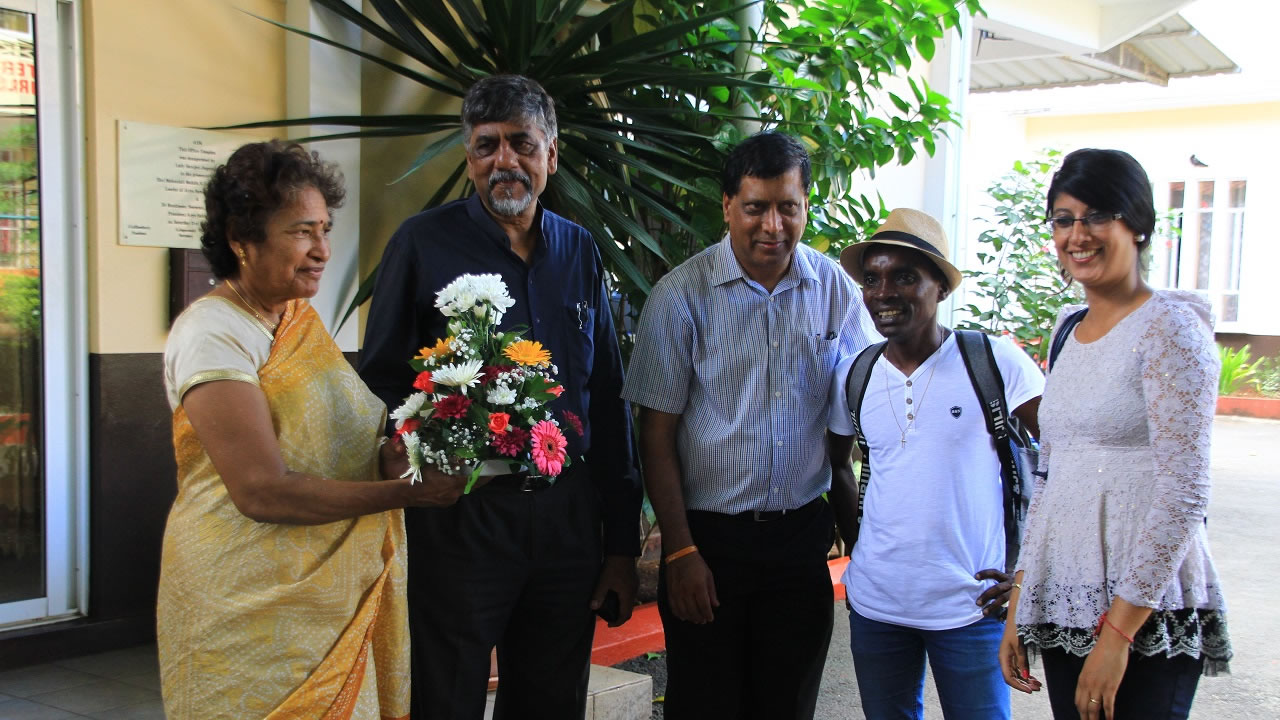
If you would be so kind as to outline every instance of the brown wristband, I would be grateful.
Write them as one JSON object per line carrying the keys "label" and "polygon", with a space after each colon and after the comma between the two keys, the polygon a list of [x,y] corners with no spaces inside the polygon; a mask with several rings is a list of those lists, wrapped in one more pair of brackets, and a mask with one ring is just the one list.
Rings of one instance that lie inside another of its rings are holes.
{"label": "brown wristband", "polygon": [[668,565],[677,560],[698,551],[697,545],[690,545],[664,556],[664,563]]}

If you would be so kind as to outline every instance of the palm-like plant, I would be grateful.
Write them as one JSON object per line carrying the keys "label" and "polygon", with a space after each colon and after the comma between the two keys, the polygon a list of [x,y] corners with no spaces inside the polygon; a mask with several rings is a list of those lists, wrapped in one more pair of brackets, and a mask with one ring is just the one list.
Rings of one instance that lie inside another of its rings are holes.
{"label": "palm-like plant", "polygon": [[[551,177],[543,202],[591,230],[611,270],[627,285],[645,293],[668,262],[656,228],[671,228],[702,236],[671,191],[693,196],[701,203],[720,203],[716,185],[698,180],[716,176],[724,149],[712,141],[719,124],[700,121],[697,97],[708,88],[759,85],[736,74],[672,61],[673,57],[714,54],[730,62],[732,38],[698,48],[681,44],[694,29],[734,14],[736,6],[701,15],[612,42],[599,42],[621,22],[628,26],[634,0],[623,0],[588,18],[579,15],[587,0],[408,0],[370,0],[377,19],[353,9],[342,0],[313,0],[429,70],[429,74],[354,47],[264,18],[285,29],[350,52],[421,85],[426,90],[461,97],[476,80],[495,73],[518,73],[538,80],[555,100],[560,132],[560,171]],[[415,171],[462,141],[458,115],[403,114],[318,117],[245,124],[236,127],[328,125],[354,129],[310,139],[422,135],[430,140],[404,174]],[[425,207],[431,207],[470,189],[461,161]],[[367,298],[372,289],[372,277],[363,283],[348,313]]]}
{"label": "palm-like plant", "polygon": [[[879,78],[910,67],[910,47],[930,57],[934,39],[959,21],[957,0],[759,0],[699,0],[616,0],[591,17],[580,15],[588,0],[367,0],[376,17],[353,9],[343,0],[313,0],[412,61],[405,64],[271,20],[287,30],[342,49],[420,85],[426,91],[461,97],[478,78],[498,73],[517,73],[537,79],[555,99],[560,131],[560,170],[550,178],[543,202],[591,230],[619,290],[638,302],[662,273],[719,237],[723,230],[718,175],[726,149],[743,135],[741,107],[753,107],[755,123],[776,125],[807,138],[815,152],[816,226],[809,237],[817,247],[834,249],[853,238],[884,209],[849,193],[852,173],[912,157],[917,141],[932,153],[934,132],[953,120],[945,98],[914,85],[916,104],[891,95],[898,114],[872,112],[866,88],[879,88]],[[462,142],[457,115],[400,114],[302,118],[247,124],[236,127],[335,126],[352,130],[313,138],[424,136],[424,149],[404,171],[406,176]],[[461,161],[425,205],[429,208],[470,190]],[[764,34],[741,31],[733,19],[743,8],[763,3],[766,10]],[[746,72],[735,62],[735,50],[747,45],[764,63]],[[347,316],[372,293],[373,275],[361,283]],[[958,6],[976,11],[976,0],[958,0]]]}

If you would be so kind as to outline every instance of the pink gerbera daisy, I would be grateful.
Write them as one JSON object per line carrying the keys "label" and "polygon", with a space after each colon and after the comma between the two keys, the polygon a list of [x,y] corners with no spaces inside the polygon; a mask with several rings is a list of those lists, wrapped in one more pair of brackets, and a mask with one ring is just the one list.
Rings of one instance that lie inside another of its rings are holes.
{"label": "pink gerbera daisy", "polygon": [[537,423],[532,429],[532,455],[534,462],[540,473],[550,476],[558,476],[562,470],[566,454],[567,441],[557,426],[553,422],[544,420]]}

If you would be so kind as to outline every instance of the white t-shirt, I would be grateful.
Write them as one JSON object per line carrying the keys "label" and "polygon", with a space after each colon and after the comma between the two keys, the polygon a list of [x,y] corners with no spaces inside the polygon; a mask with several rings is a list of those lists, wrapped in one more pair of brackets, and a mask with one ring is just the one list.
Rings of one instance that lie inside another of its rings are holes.
{"label": "white t-shirt", "polygon": [[[860,419],[871,457],[871,473],[859,535],[842,581],[851,605],[860,615],[874,620],[928,630],[952,629],[970,624],[982,617],[976,598],[994,582],[973,579],[979,569],[1004,569],[1005,540],[1000,462],[953,332],[935,353],[907,378],[882,355],[875,364],[861,405]],[[1043,393],[1044,377],[1030,357],[1007,338],[992,338],[993,353],[1005,384],[1007,406],[1011,411]],[[854,434],[846,393],[847,375],[855,357],[846,357],[837,365],[831,389],[830,431],[847,437]],[[905,428],[906,444],[900,443]]]}

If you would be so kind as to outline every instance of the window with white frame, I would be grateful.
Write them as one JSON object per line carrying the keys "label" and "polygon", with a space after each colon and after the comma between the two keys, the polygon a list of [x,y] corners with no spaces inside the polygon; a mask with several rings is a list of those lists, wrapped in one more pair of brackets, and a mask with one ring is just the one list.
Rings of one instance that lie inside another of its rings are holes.
{"label": "window with white frame", "polygon": [[1159,224],[1157,237],[1153,243],[1149,280],[1154,286],[1198,291],[1209,299],[1220,324],[1236,323],[1240,317],[1240,271],[1242,266],[1247,180],[1238,178],[1190,178],[1167,182],[1157,188],[1156,197],[1161,210],[1167,211],[1169,222]]}

